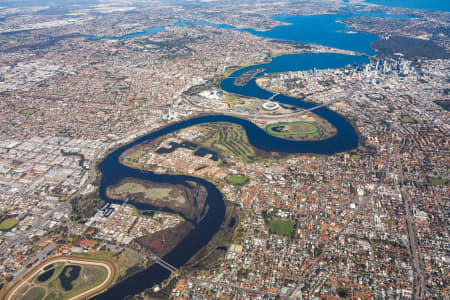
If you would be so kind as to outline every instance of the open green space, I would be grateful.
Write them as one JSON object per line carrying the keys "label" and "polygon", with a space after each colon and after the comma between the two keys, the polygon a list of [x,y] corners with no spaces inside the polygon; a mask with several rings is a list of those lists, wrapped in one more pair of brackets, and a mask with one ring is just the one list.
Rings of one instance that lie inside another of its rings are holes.
{"label": "open green space", "polygon": [[310,137],[312,138],[316,137],[318,138],[322,138],[323,134],[319,127],[313,123],[301,121],[294,122],[284,122],[269,124],[264,129],[268,134],[279,137],[288,137],[293,139],[298,138]]}
{"label": "open green space", "polygon": [[240,157],[243,161],[252,161],[255,157],[255,151],[248,141],[248,139],[245,130],[240,125],[224,122],[219,122],[215,123],[211,123],[199,125],[204,132],[200,145],[205,148],[221,153],[236,157]]}
{"label": "open green space", "polygon": [[68,137],[71,135],[66,131],[61,131],[57,133],[57,136],[60,137]]}
{"label": "open green space", "polygon": [[221,75],[225,78],[232,74],[233,73],[243,67],[241,66],[230,66],[226,68],[223,75]]}
{"label": "open green space", "polygon": [[401,121],[404,123],[412,123],[416,122],[409,116],[405,115],[401,117]]}
{"label": "open green space", "polygon": [[119,195],[121,199],[125,196],[126,197],[133,194],[143,193],[146,198],[159,201],[174,201],[180,204],[184,204],[186,201],[186,199],[182,192],[172,187],[166,187],[144,186],[143,184],[136,182],[123,182],[111,189],[111,194],[115,196]]}
{"label": "open green space", "polygon": [[434,185],[445,185],[447,183],[445,179],[441,178],[433,177],[428,177],[429,182]]}
{"label": "open green space", "polygon": [[66,92],[58,92],[54,95],[59,96],[66,96],[69,94]]}
{"label": "open green space", "polygon": [[13,297],[13,299],[47,300],[60,299],[69,299],[76,296],[101,284],[106,280],[108,273],[106,267],[89,264],[67,263],[59,262],[54,264],[51,269],[54,270],[49,278],[44,281],[39,281],[38,278],[47,271],[43,270],[38,274],[29,280],[29,284],[25,285],[23,289],[19,289]]}
{"label": "open green space", "polygon": [[240,98],[235,96],[230,95],[225,97],[221,99],[220,100],[220,101],[227,104],[232,107],[233,106],[241,104],[242,104],[246,103],[241,99]]}
{"label": "open green space", "polygon": [[74,253],[73,256],[85,257],[89,258],[100,259],[110,260],[114,257],[114,253],[109,251],[95,251],[97,252],[81,253]]}
{"label": "open green space", "polygon": [[319,81],[319,84],[325,87],[328,87],[334,85],[335,83],[334,81],[330,79],[331,80],[327,80]]}
{"label": "open green space", "polygon": [[250,180],[246,177],[241,175],[230,175],[225,178],[228,183],[235,185],[242,185],[248,182]]}
{"label": "open green space", "polygon": [[28,109],[24,109],[19,112],[23,115],[31,115],[38,111],[38,109],[34,108],[26,108]]}
{"label": "open green space", "polygon": [[270,227],[270,232],[276,234],[284,236],[290,236],[294,230],[294,222],[291,221],[278,218],[272,218],[269,225]]}
{"label": "open green space", "polygon": [[46,293],[46,291],[44,288],[40,287],[33,287],[24,295],[22,299],[25,300],[36,300],[43,299]]}
{"label": "open green space", "polygon": [[3,220],[0,224],[0,230],[4,230],[5,231],[12,229],[19,221],[17,218],[10,218]]}

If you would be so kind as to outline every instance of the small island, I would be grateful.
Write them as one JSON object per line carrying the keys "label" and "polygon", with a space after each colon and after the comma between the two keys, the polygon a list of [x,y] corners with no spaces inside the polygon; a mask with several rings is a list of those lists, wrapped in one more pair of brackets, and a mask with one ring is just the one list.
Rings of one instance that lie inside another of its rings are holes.
{"label": "small island", "polygon": [[239,86],[244,86],[248,84],[252,79],[256,77],[256,75],[260,73],[265,71],[267,69],[261,68],[256,68],[258,69],[253,69],[246,72],[237,77],[234,81],[234,85]]}

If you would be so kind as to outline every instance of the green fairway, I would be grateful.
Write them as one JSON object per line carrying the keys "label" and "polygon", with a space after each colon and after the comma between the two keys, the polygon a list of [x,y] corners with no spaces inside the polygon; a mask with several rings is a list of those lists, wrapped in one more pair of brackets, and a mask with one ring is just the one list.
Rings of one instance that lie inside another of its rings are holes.
{"label": "green fairway", "polygon": [[230,175],[225,178],[228,183],[235,185],[242,185],[248,182],[250,180],[246,177],[241,175]]}
{"label": "green fairway", "polygon": [[223,122],[216,123],[211,123],[200,125],[200,127],[205,134],[200,142],[200,145],[205,148],[214,150],[214,151],[236,157],[240,157],[243,161],[250,161],[254,159],[255,155],[255,151],[248,141],[248,139],[245,130],[240,125]]}
{"label": "green fairway", "polygon": [[15,226],[19,221],[18,219],[14,218],[9,218],[7,219],[6,219],[0,223],[0,230],[9,230]]}
{"label": "green fairway", "polygon": [[270,220],[270,232],[276,234],[284,236],[290,236],[294,230],[294,222],[288,220],[284,220],[279,218],[274,218]]}
{"label": "green fairway", "polygon": [[26,108],[28,109],[24,109],[19,112],[23,115],[31,115],[38,111],[38,109],[34,108]]}
{"label": "green fairway", "polygon": [[296,138],[311,137],[311,138],[315,137],[322,138],[323,134],[318,126],[312,123],[301,121],[295,122],[283,122],[270,124],[266,126],[264,130],[269,134],[274,136],[281,137],[289,137],[294,139]]}

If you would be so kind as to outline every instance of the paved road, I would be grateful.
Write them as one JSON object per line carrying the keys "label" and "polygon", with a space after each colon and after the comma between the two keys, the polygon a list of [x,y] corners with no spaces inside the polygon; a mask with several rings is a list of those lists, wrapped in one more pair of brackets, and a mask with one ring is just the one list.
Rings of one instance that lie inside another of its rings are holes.
{"label": "paved road", "polygon": [[[245,118],[249,118],[258,120],[262,120],[273,119],[273,120],[282,119],[289,117],[293,117],[302,115],[313,111],[323,107],[326,107],[336,102],[346,102],[353,96],[354,92],[352,92],[344,98],[331,100],[325,103],[297,112],[286,114],[276,115],[254,114],[246,112],[244,113],[240,113],[233,111],[219,111],[216,113],[223,113],[230,116]],[[206,108],[191,102],[186,96],[182,98],[190,105],[203,110],[203,113]],[[271,100],[273,96],[266,100]],[[280,95],[276,94],[275,96]],[[204,112],[207,113],[208,111]]]}
{"label": "paved road", "polygon": [[[28,261],[32,264],[34,264],[44,260],[47,255],[53,250],[55,249],[57,245],[55,243],[51,243]],[[17,278],[24,272],[28,269],[26,265],[24,265],[18,270],[14,273],[14,278]]]}

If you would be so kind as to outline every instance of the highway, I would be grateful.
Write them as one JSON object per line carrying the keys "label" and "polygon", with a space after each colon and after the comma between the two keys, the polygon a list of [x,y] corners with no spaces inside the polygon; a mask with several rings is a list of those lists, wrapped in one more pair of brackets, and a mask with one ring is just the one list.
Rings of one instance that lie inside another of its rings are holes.
{"label": "highway", "polygon": [[[239,113],[240,112],[226,110],[220,111],[214,111],[214,113],[221,113],[236,117],[248,119],[263,120],[272,119],[270,120],[284,119],[288,117],[294,117],[302,115],[313,111],[323,107],[326,107],[336,102],[345,102],[349,99],[354,95],[354,91],[351,91],[348,95],[342,98],[338,99],[334,99],[316,106],[296,112],[285,114],[276,115],[264,114],[257,114],[245,112]],[[192,106],[203,111],[205,110],[205,107],[194,103],[189,100],[188,97],[182,97],[183,101]],[[270,100],[281,94],[275,93],[271,97],[266,100]]]}
{"label": "highway", "polygon": [[410,197],[404,184],[404,173],[401,158],[397,155],[398,168],[400,181],[400,186],[399,186],[401,198],[402,198],[405,211],[405,218],[406,224],[411,257],[413,262],[413,290],[412,299],[424,299],[424,293],[425,289],[424,284],[424,276],[423,263],[420,256],[420,252],[415,232],[415,223],[411,215],[410,204]]}

